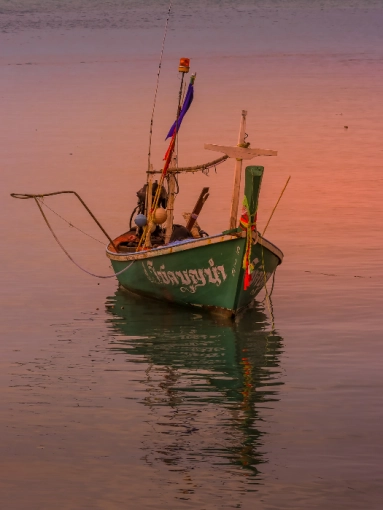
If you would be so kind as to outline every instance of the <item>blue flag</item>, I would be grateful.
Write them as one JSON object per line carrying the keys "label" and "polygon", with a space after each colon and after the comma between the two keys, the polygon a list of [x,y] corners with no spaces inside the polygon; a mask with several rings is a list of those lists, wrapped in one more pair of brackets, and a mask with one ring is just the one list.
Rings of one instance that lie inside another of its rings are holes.
{"label": "blue flag", "polygon": [[173,136],[174,133],[177,125],[177,134],[178,132],[180,127],[183,119],[189,108],[193,100],[194,94],[194,85],[193,87],[194,80],[191,80],[190,84],[189,84],[188,88],[182,108],[179,116],[177,120],[175,121],[170,129],[168,134],[165,140]]}

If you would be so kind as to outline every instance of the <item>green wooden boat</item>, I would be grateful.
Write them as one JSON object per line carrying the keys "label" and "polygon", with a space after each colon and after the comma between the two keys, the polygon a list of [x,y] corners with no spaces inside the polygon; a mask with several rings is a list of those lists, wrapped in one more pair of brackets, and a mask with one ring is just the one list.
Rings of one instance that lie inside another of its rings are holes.
{"label": "green wooden boat", "polygon": [[[185,239],[142,251],[136,252],[133,246],[130,251],[126,250],[124,243],[129,232],[114,240],[115,249],[110,243],[107,249],[107,253],[121,286],[134,293],[189,306],[201,307],[212,311],[232,316],[250,304],[265,285],[283,259],[283,254],[277,247],[263,237],[256,231],[252,230],[249,238],[247,231],[239,228],[206,237]],[[249,165],[246,169],[246,196],[251,208],[251,215],[254,219],[263,171],[263,167]],[[246,290],[244,285],[246,268],[244,262],[246,248],[250,249],[249,263],[253,266]]]}
{"label": "green wooden boat", "polygon": [[[276,151],[253,148],[246,141],[245,125],[247,112],[242,110],[238,145],[234,147],[206,144],[205,149],[223,152],[224,156],[209,163],[194,167],[178,168],[174,154],[177,134],[182,120],[192,100],[195,75],[192,76],[183,104],[179,101],[176,120],[168,135],[171,139],[164,161],[164,168],[156,173],[149,162],[146,185],[138,192],[139,202],[132,214],[131,221],[136,211],[135,227],[115,239],[108,245],[106,253],[111,262],[118,280],[122,287],[134,293],[183,305],[197,307],[233,317],[251,303],[267,282],[283,259],[283,253],[257,231],[256,222],[259,194],[264,170],[263,166],[247,166],[245,172],[245,184],[242,216],[238,220],[238,213],[241,185],[242,161],[261,156],[277,156]],[[196,220],[208,196],[208,188],[204,188],[198,201],[185,226],[173,225],[173,216],[176,180],[179,173],[203,171],[229,158],[235,159],[235,172],[229,229],[214,235],[207,235],[197,227]],[[188,69],[181,66],[182,78],[179,99],[182,95],[183,79]],[[159,182],[152,183],[155,173],[160,174]]]}

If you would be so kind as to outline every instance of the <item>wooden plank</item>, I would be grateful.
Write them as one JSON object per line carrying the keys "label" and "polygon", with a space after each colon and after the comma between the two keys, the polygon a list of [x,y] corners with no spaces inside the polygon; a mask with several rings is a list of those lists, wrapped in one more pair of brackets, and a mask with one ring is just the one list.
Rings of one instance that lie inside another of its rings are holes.
{"label": "wooden plank", "polygon": [[[213,144],[205,144],[204,149],[225,153],[228,157],[245,160],[250,160],[258,156],[277,156],[277,151],[265,149],[255,148],[246,148],[235,146],[225,146]],[[242,141],[238,143],[243,143]]]}
{"label": "wooden plank", "polygon": [[204,187],[195,205],[191,214],[188,222],[186,226],[187,230],[191,231],[198,217],[198,216],[202,209],[204,204],[209,196],[209,187]]}

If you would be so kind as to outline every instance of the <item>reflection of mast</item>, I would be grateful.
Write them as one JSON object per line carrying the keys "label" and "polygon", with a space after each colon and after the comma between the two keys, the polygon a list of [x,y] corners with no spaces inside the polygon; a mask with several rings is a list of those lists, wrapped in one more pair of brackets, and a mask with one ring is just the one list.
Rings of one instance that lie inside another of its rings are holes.
{"label": "reflection of mast", "polygon": [[[259,451],[263,434],[259,429],[259,413],[258,408],[260,403],[278,400],[276,388],[282,383],[274,380],[274,375],[270,368],[279,366],[278,356],[280,352],[282,338],[274,334],[265,332],[263,338],[258,338],[255,343],[251,337],[241,334],[237,335],[238,347],[238,356],[242,370],[242,401],[241,405],[242,423],[238,424],[244,433],[244,440],[239,453],[239,460],[244,467],[251,468],[258,473],[255,465],[266,461]],[[255,352],[257,345],[261,344],[261,351]]]}
{"label": "reflection of mast", "polygon": [[135,363],[149,363],[144,383],[146,390],[142,403],[150,408],[153,433],[147,450],[149,457],[154,455],[156,460],[188,469],[190,460],[217,463],[228,462],[233,465],[245,467],[257,475],[259,464],[266,462],[263,441],[265,433],[260,430],[259,404],[278,400],[278,366],[282,337],[266,332],[267,318],[262,309],[247,311],[237,324],[208,316],[196,320],[196,316],[188,310],[157,306],[150,309],[150,320],[146,300],[140,300],[118,290],[107,307],[111,317],[109,321],[114,339],[110,349],[125,355],[128,361]]}

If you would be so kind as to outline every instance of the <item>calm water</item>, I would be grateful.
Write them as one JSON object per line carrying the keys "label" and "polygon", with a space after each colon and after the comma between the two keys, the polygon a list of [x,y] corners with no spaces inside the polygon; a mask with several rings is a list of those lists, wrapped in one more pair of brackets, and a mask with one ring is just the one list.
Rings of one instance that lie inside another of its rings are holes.
{"label": "calm water", "polygon": [[[167,2],[73,0],[68,2],[0,0],[1,198],[1,287],[0,428],[1,502],[5,510],[159,508],[338,509],[381,509],[383,478],[382,408],[383,197],[383,6],[372,1],[197,1],[175,0],[167,40],[154,127],[153,164],[159,169],[166,146],[163,139],[173,120],[178,87],[177,58],[188,55],[197,74],[195,100],[183,124],[180,139],[180,164],[192,165],[211,159],[212,153],[204,154],[203,143],[236,144],[241,108],[249,111],[247,131],[252,145],[279,150],[278,157],[258,161],[266,167],[258,220],[262,230],[289,174],[291,181],[268,230],[267,237],[283,250],[286,258],[277,272],[271,308],[262,298],[234,323],[190,311],[142,300],[118,290],[115,280],[93,280],[71,264],[53,240],[33,202],[11,200],[10,192],[46,192],[67,189],[77,190],[113,236],[126,229],[137,191],[144,182],[150,116]],[[51,208],[102,243],[86,237],[49,211],[48,217],[65,246],[81,265],[98,274],[111,274],[102,237],[71,197],[46,200]],[[212,188],[199,222],[210,234],[228,227],[233,163],[225,163],[205,176],[184,176],[176,216],[191,209],[203,185]]]}

